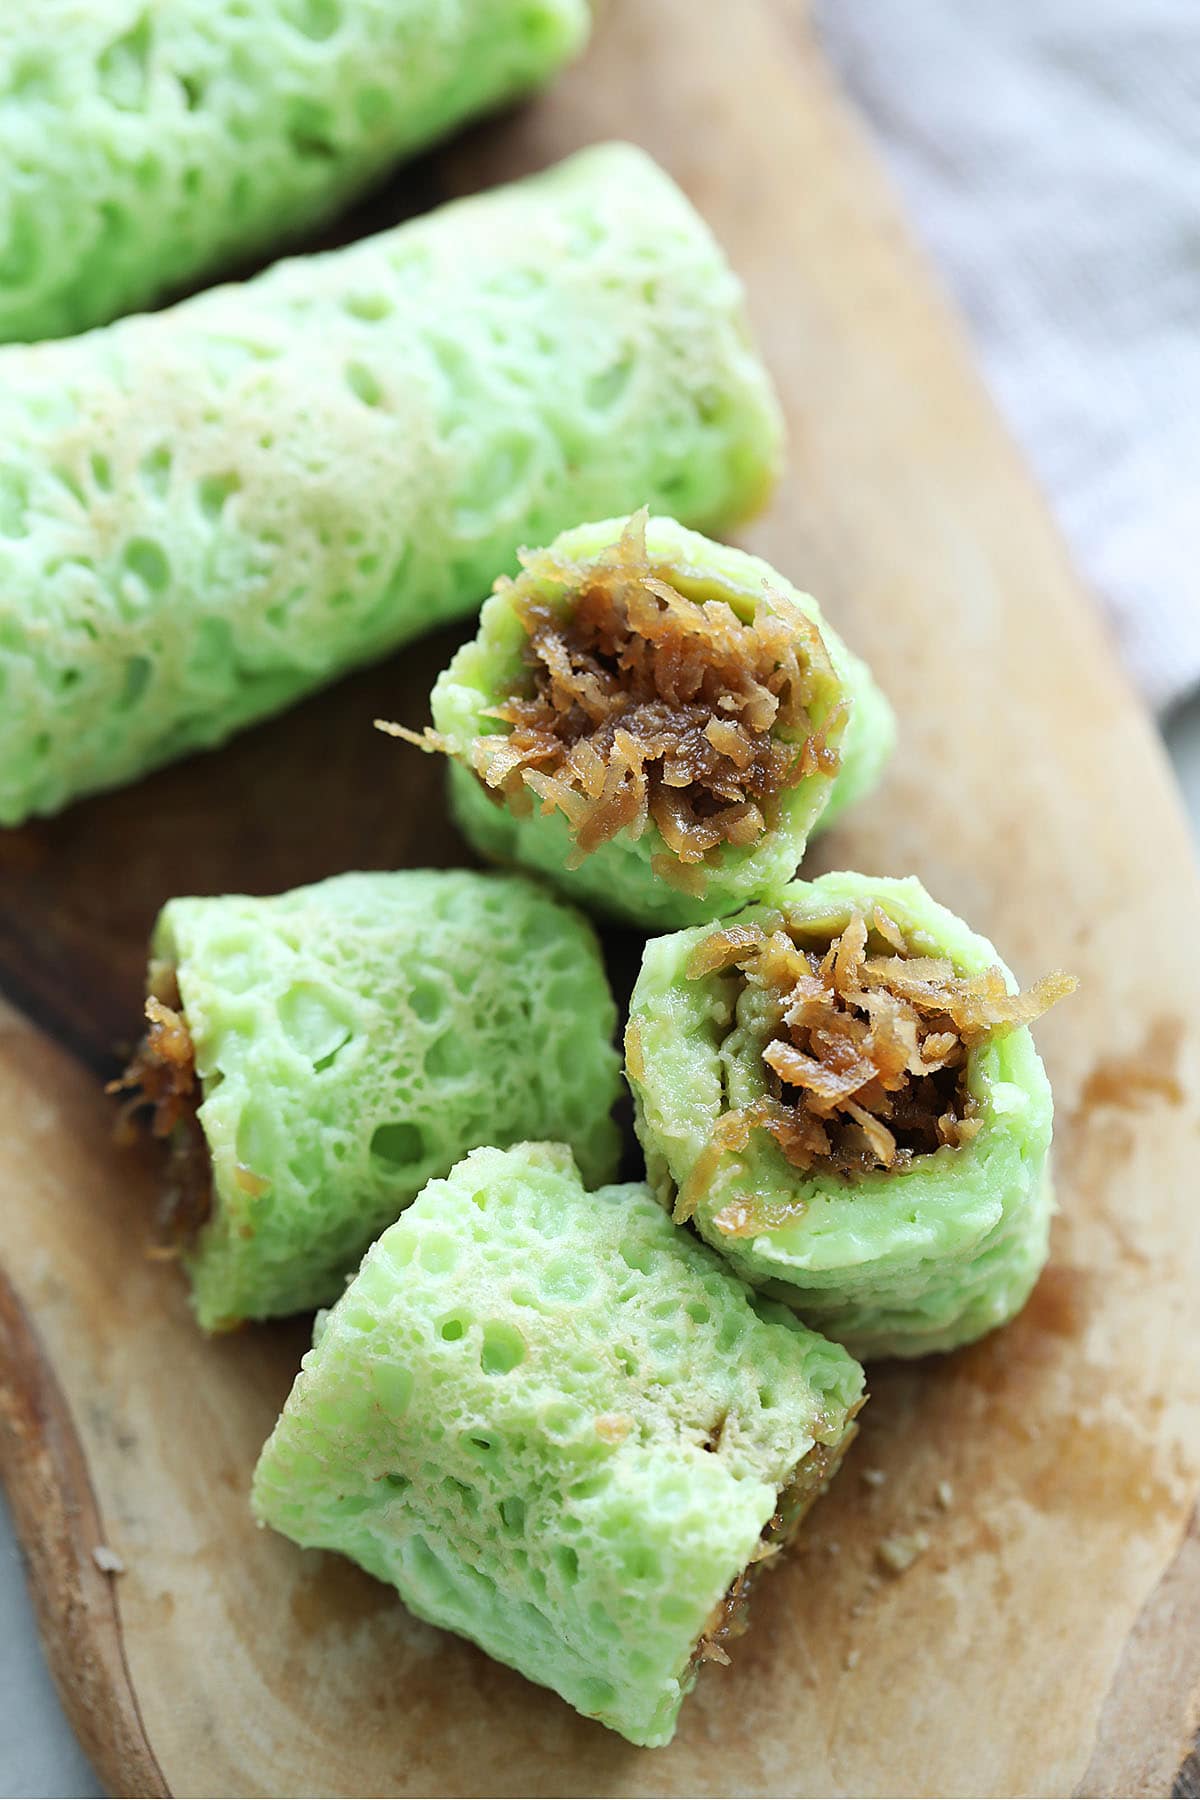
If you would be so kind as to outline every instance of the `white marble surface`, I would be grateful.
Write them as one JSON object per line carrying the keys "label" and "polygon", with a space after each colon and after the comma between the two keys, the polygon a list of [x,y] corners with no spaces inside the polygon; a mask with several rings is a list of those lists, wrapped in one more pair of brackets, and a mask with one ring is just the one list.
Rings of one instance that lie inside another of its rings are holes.
{"label": "white marble surface", "polygon": [[[33,1618],[24,1585],[20,1560],[6,1513],[0,1501],[0,1800],[28,1797],[96,1796],[102,1793],[65,1720],[39,1650]],[[1163,733],[1200,841],[1200,701],[1199,697],[1168,720]]]}

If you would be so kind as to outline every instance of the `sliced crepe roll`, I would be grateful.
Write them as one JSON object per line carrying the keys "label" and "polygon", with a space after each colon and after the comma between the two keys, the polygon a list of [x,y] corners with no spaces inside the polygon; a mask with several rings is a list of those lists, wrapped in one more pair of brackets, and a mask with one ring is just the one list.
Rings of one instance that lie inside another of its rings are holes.
{"label": "sliced crepe roll", "polygon": [[845,1352],[804,1328],[790,1311],[754,1295],[690,1234],[678,1231],[641,1185],[587,1191],[563,1146],[525,1144],[504,1152],[481,1148],[427,1190],[371,1250],[346,1294],[324,1318],[253,1480],[256,1515],[300,1544],[341,1551],[396,1589],[417,1616],[459,1633],[637,1744],[662,1745],[672,1737],[681,1702],[705,1661],[727,1662],[754,1576],[770,1565],[837,1468],[863,1396],[863,1373]]}
{"label": "sliced crepe roll", "polygon": [[586,515],[652,502],[708,526],[752,511],[769,489],[779,455],[779,420],[767,378],[747,336],[740,287],[703,223],[667,177],[632,147],[592,148],[546,174],[456,204],[338,252],[279,264],[260,278],[65,342],[0,349],[0,825],[56,809],[80,793],[125,781],[189,750],[215,744],[357,665],[478,607],[498,571],[516,572],[518,548]]}
{"label": "sliced crepe roll", "polygon": [[792,1303],[808,1321],[866,1358],[950,1349],[1007,1322],[1023,1305],[1047,1257],[1052,1096],[1028,1023],[1075,986],[1067,976],[1049,975],[1023,996],[991,945],[931,899],[918,882],[842,873],[785,887],[773,903],[746,910],[717,929],[692,929],[650,942],[633,996],[626,1040],[627,1069],[651,1185],[680,1221],[688,1219],[747,1279]]}
{"label": "sliced crepe roll", "polygon": [[612,1178],[619,1144],[610,1115],[619,1083],[615,1012],[598,947],[587,921],[522,878],[451,871],[345,875],[273,898],[176,898],[163,909],[154,934],[146,1037],[123,1082],[127,1112],[168,1144],[162,1238],[184,1256],[198,1321],[208,1330],[312,1307],[334,1298],[368,1246],[434,1175],[445,1174],[470,1148],[551,1132],[571,1145],[590,1181]]}
{"label": "sliced crepe roll", "polygon": [[872,786],[891,748],[893,715],[868,671],[823,620],[818,605],[758,558],[710,541],[669,518],[643,514],[567,529],[546,549],[524,554],[522,575],[500,581],[482,611],[478,636],[457,654],[432,691],[433,730],[412,741],[450,756],[453,806],[465,834],[486,857],[535,869],[584,904],[648,928],[720,918],[792,877],[811,833]]}

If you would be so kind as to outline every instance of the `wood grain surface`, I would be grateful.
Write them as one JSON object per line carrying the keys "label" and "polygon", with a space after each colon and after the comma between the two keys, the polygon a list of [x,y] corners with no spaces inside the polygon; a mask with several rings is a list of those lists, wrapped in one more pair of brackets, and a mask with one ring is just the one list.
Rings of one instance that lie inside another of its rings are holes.
{"label": "wood grain surface", "polygon": [[[1062,965],[1081,976],[1081,993],[1038,1027],[1058,1096],[1059,1213],[1051,1268],[1015,1326],[950,1358],[873,1369],[860,1442],[797,1555],[765,1585],[730,1670],[706,1669],[671,1749],[639,1753],[467,1646],[420,1624],[356,1568],[254,1530],[245,1506],[249,1471],[302,1354],[306,1322],[203,1342],[175,1272],[144,1255],[156,1177],[149,1158],[115,1151],[97,1078],[136,1026],[145,938],[157,906],[174,891],[272,890],[344,868],[459,861],[433,764],[376,737],[369,722],[380,711],[415,722],[451,639],[430,640],[214,754],[0,839],[0,1188],[0,1449],[51,1660],[75,1727],[112,1790],[132,1794],[1165,1794],[1187,1750],[1200,1686],[1200,1547],[1193,1522],[1200,1481],[1200,1219],[1193,1170],[1200,1145],[1200,974],[1194,947],[1200,880],[1158,743],[1123,682],[1036,495],[982,394],[959,334],[910,248],[881,179],[830,88],[797,7],[761,0],[701,11],[683,0],[611,0],[587,59],[544,100],[424,166],[421,198],[501,180],[602,136],[633,137],[661,158],[709,217],[741,272],[791,419],[792,467],[774,506],[746,539],[822,598],[839,629],[871,659],[901,718],[901,750],[883,790],[815,850],[811,865],[916,874],[996,940],[1023,979]],[[920,1527],[931,1548],[898,1579],[880,1571],[880,1539]],[[101,1540],[122,1555],[125,1575],[101,1576],[90,1555]],[[613,939],[614,968],[627,974],[633,945]]]}

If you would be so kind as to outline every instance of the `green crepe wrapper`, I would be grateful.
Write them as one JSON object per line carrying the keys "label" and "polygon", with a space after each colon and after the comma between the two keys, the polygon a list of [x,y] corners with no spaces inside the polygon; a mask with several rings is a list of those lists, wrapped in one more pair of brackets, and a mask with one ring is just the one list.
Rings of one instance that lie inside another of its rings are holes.
{"label": "green crepe wrapper", "polygon": [[[1046,1261],[1052,1198],[1048,1167],[1053,1111],[1050,1086],[1027,1026],[988,1040],[968,1056],[968,1087],[979,1104],[982,1128],[969,1142],[918,1157],[905,1169],[869,1171],[849,1182],[835,1173],[796,1170],[765,1131],[755,1130],[745,1151],[722,1153],[696,1207],[693,1224],[745,1278],[796,1307],[805,1319],[864,1358],[919,1355],[969,1342],[1011,1319],[1023,1305]],[[685,973],[691,955],[709,933],[696,928],[649,942],[631,1003],[626,1066],[650,1182],[663,1204],[672,1207],[721,1115],[767,1092],[761,1056],[769,1026],[765,1013],[743,1007],[732,1017],[741,978],[728,971],[690,980]],[[831,937],[841,931],[856,907],[868,917],[877,903],[925,954],[948,957],[962,975],[1003,965],[991,944],[931,898],[916,879],[894,880],[843,872],[786,886],[770,905],[748,909],[725,926],[785,917],[829,922]],[[794,1222],[747,1237],[729,1236],[713,1222],[722,1209],[741,1197],[764,1207],[802,1200],[806,1210]]]}
{"label": "green crepe wrapper", "polygon": [[796,1515],[832,1475],[862,1396],[863,1372],[842,1350],[805,1329],[788,1310],[754,1296],[689,1234],[677,1230],[640,1184],[587,1193],[564,1147],[530,1143],[505,1152],[480,1148],[421,1197],[372,1249],[345,1295],[324,1319],[253,1479],[256,1516],[303,1545],[339,1550],[397,1589],[414,1614],[461,1634],[639,1745],[667,1743],[694,1673],[693,1650],[729,1588],[750,1563],[799,1464],[800,1485],[782,1505]]}
{"label": "green crepe wrapper", "polygon": [[747,338],[740,286],[690,204],[645,155],[627,146],[598,146],[531,180],[456,204],[337,253],[283,263],[247,285],[213,290],[164,313],[124,321],[79,339],[0,350],[0,825],[54,810],[82,792],[122,782],[189,750],[215,744],[339,674],[477,607],[499,569],[517,569],[516,550],[581,517],[650,499],[700,523],[734,518],[764,498],[779,459],[780,425],[766,375]]}
{"label": "green crepe wrapper", "polygon": [[589,24],[585,0],[155,0],[10,0],[0,14],[0,160],[8,175],[0,193],[0,340],[45,338],[77,332],[146,306],[225,263],[258,255],[331,214],[402,155],[548,78],[584,42]]}
{"label": "green crepe wrapper", "polygon": [[[521,679],[527,635],[514,611],[512,593],[501,588],[482,607],[478,636],[460,649],[436,683],[430,700],[434,726],[453,754],[449,787],[456,821],[476,849],[489,859],[534,869],[582,905],[655,931],[721,917],[775,889],[794,874],[812,830],[829,822],[876,783],[894,741],[894,715],[864,662],[850,651],[823,618],[818,604],[760,559],[702,536],[669,517],[650,517],[645,526],[650,562],[666,567],[666,577],[687,599],[726,601],[741,618],[752,618],[757,608],[771,609],[771,594],[781,595],[818,626],[836,678],[822,692],[817,723],[840,701],[849,706],[837,776],[814,771],[783,793],[760,841],[750,848],[723,846],[705,859],[702,897],[677,888],[650,866],[666,849],[653,820],[636,840],[623,830],[586,857],[577,869],[566,866],[574,846],[568,821],[560,811],[544,811],[539,800],[521,817],[487,790],[465,761],[475,737],[507,730],[487,712]],[[549,548],[550,556],[585,565],[615,545],[630,522],[626,517],[567,528]],[[534,587],[539,601],[568,612],[569,594],[560,582],[524,580],[521,591]]]}
{"label": "green crepe wrapper", "polygon": [[345,875],[275,897],[180,898],[163,908],[153,938],[153,956],[174,966],[204,1096],[198,1114],[212,1162],[214,1211],[186,1258],[197,1318],[207,1330],[315,1306],[333,1298],[370,1243],[422,1189],[474,1146],[552,1133],[570,1143],[591,1180],[611,1179],[618,1157],[618,1134],[610,1115],[619,1084],[614,1008],[597,943],[586,921],[527,881],[458,870]]}

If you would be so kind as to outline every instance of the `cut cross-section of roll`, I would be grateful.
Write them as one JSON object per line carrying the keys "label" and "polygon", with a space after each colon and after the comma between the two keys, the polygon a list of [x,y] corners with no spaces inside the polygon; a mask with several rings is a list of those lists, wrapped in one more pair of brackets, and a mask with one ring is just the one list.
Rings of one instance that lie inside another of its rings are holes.
{"label": "cut cross-section of roll", "polygon": [[433,729],[414,741],[450,756],[454,811],[467,835],[487,857],[535,869],[590,907],[654,929],[720,917],[773,890],[793,875],[811,833],[873,784],[892,745],[892,713],[868,671],[825,622],[815,601],[757,558],[706,539],[671,519],[640,514],[566,530],[547,549],[524,553],[522,575],[501,581],[482,611],[478,636],[458,652],[432,694]]}
{"label": "cut cross-section of roll", "polygon": [[1068,976],[1049,975],[1023,995],[990,944],[930,898],[918,882],[841,873],[786,886],[771,904],[747,909],[717,929],[692,929],[650,942],[633,996],[626,1038],[627,1071],[651,1184],[679,1220],[688,1219],[747,1279],[792,1303],[805,1319],[863,1356],[912,1356],[968,1342],[1010,1319],[1023,1305],[1045,1261],[1052,1204],[1048,1167],[1053,1099],[1028,1023],[1074,987]]}
{"label": "cut cross-section of roll", "polygon": [[480,1143],[512,1143],[536,1131],[569,1142],[591,1181],[605,1181],[615,1172],[619,1137],[610,1116],[619,1083],[615,1012],[597,943],[585,919],[524,879],[463,871],[348,874],[273,898],[230,897],[173,899],[163,910],[154,933],[146,1037],[123,1083],[129,1116],[144,1115],[153,1133],[169,1145],[161,1236],[185,1259],[198,1320],[207,1330],[315,1306],[332,1299],[374,1237],[436,1176]]}
{"label": "cut cross-section of roll", "polygon": [[637,1744],[662,1745],[672,1737],[681,1702],[705,1661],[727,1662],[756,1573],[769,1566],[838,1467],[863,1398],[863,1372],[848,1354],[745,1286],[692,1234],[679,1231],[641,1185],[586,1191],[564,1146],[525,1143],[506,1152],[481,1148],[427,1190],[371,1250],[345,1296],[326,1315],[256,1472],[252,1498],[258,1517],[301,1544],[341,1551],[396,1588],[413,1613],[465,1636]]}

